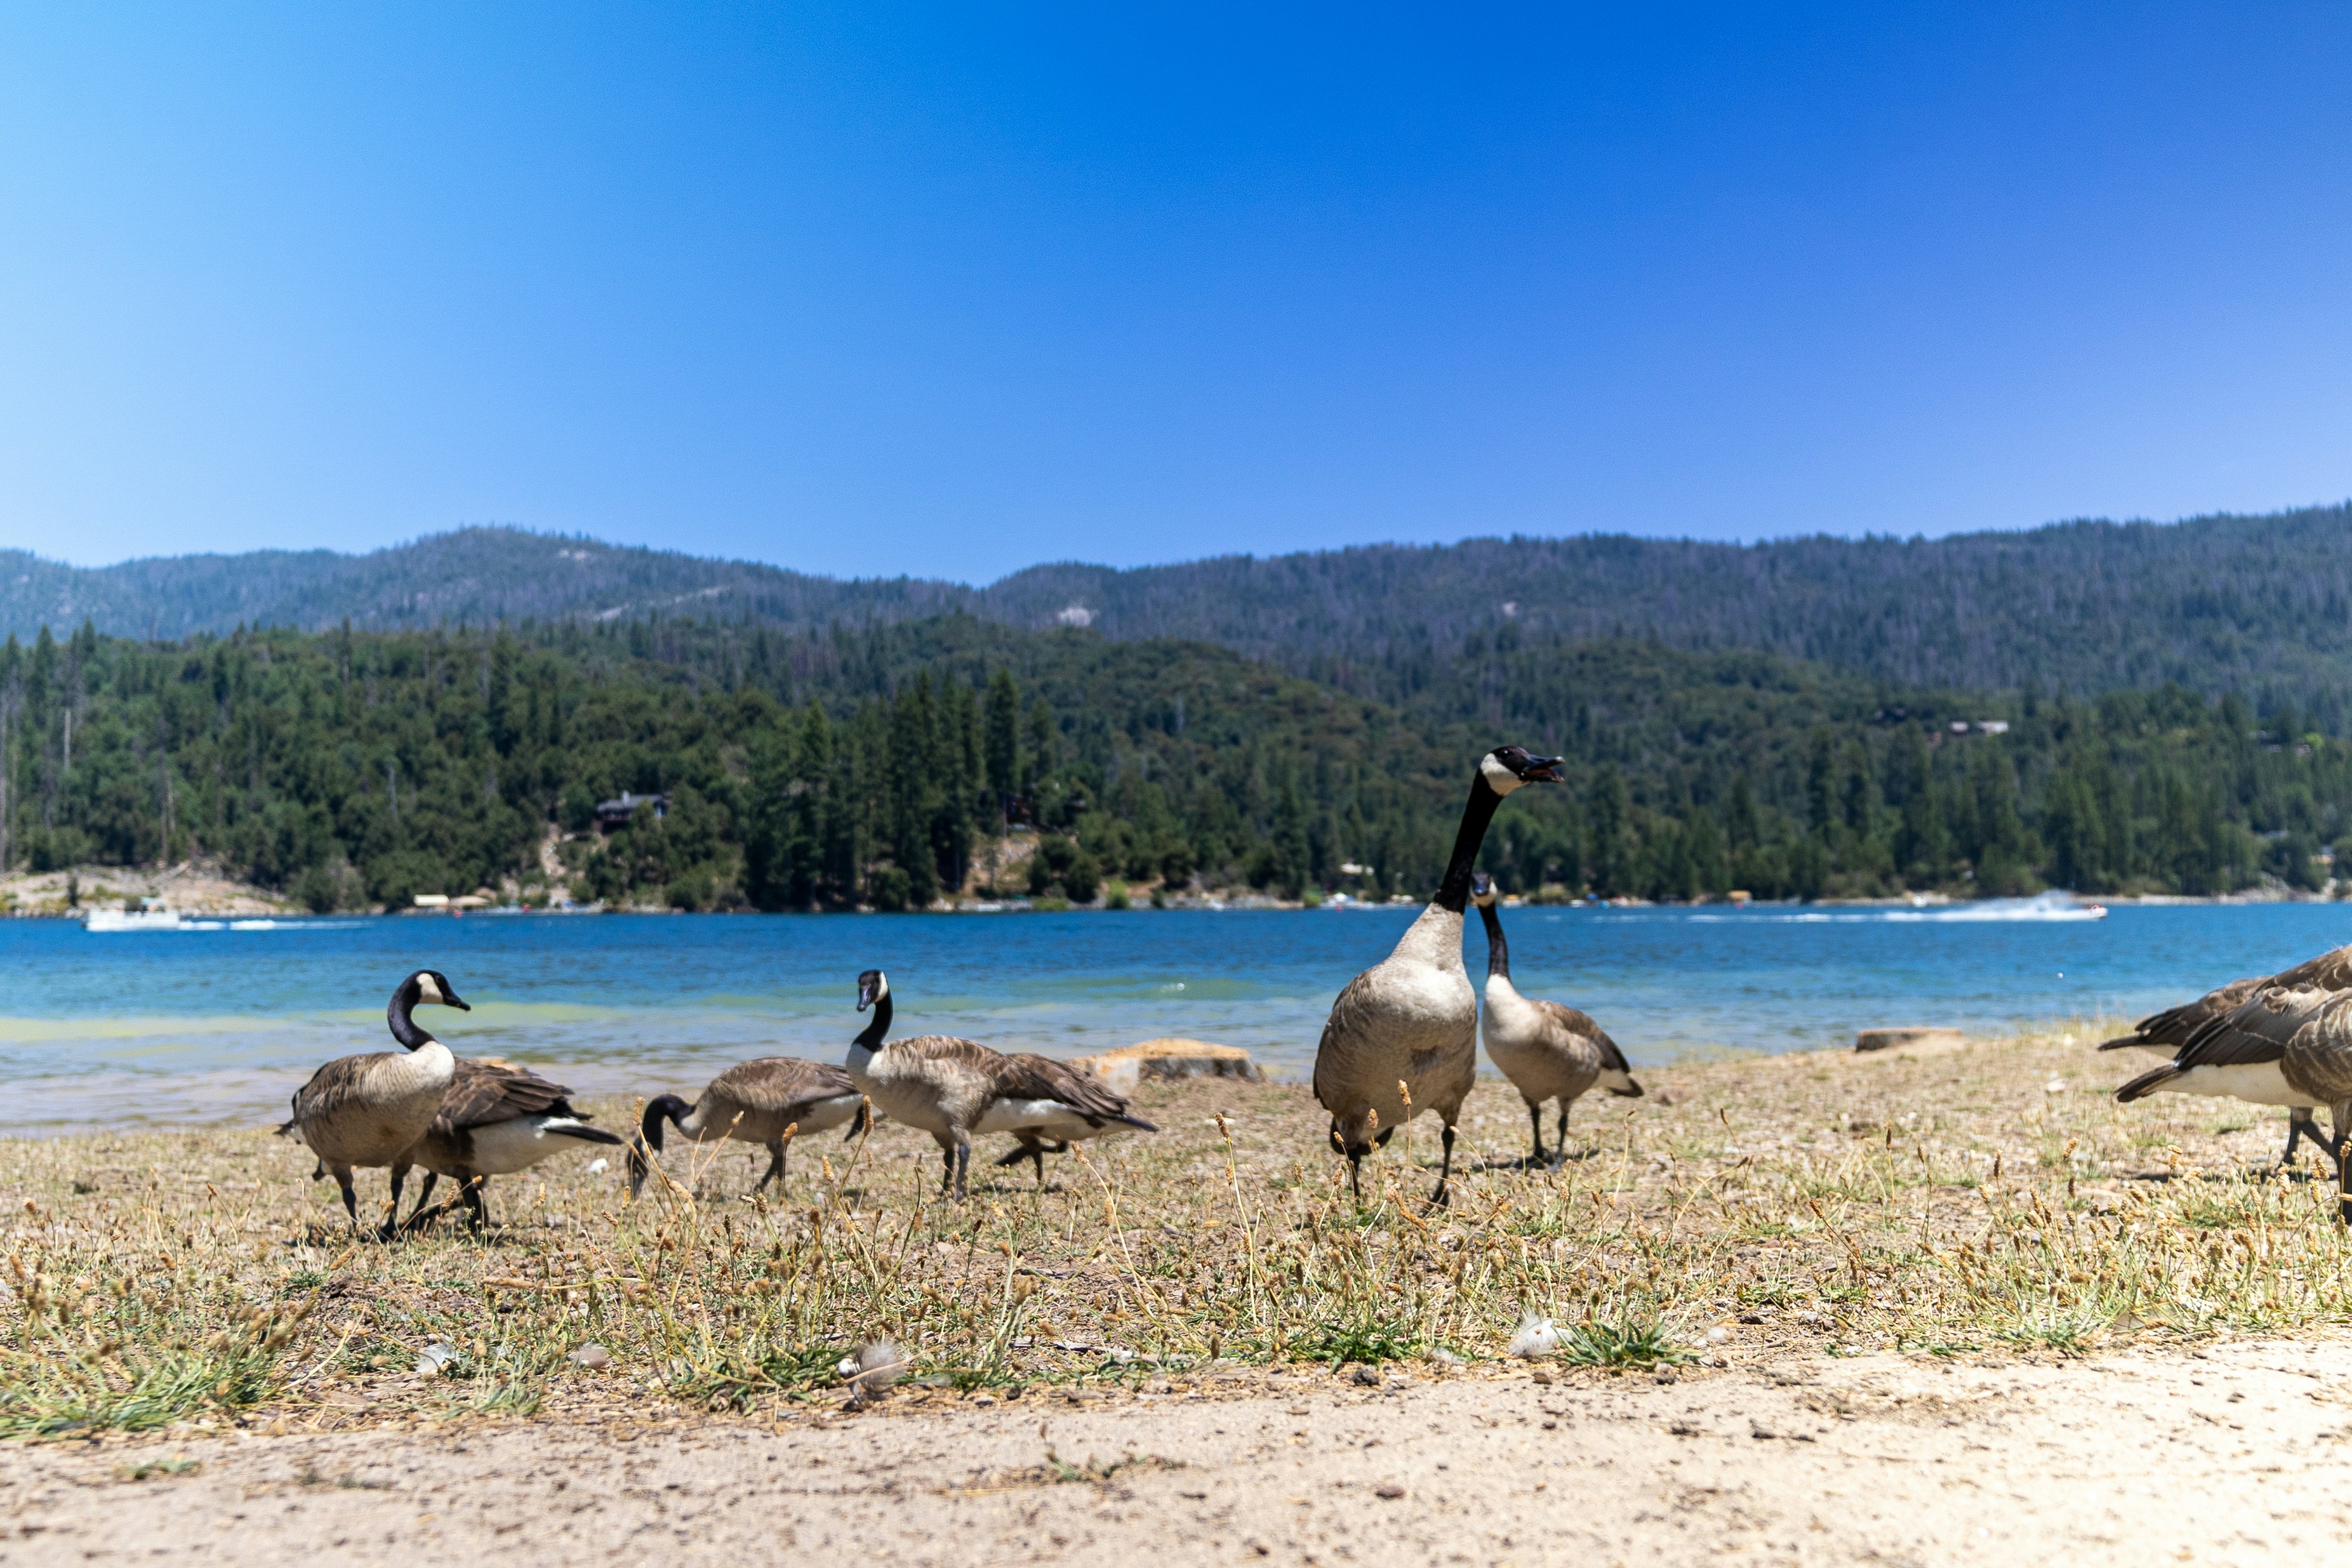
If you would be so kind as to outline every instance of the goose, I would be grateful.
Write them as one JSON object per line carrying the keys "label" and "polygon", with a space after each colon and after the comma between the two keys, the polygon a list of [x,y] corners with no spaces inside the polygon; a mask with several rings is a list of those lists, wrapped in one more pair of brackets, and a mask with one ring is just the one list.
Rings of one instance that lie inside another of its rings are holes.
{"label": "goose", "polygon": [[[2134,1025],[2133,1034],[2102,1042],[2099,1051],[2137,1047],[2173,1058],[2199,1027],[2230,1014],[2263,990],[2352,989],[2352,945],[2334,950],[2273,975],[2242,978],[2218,988],[2191,1002],[2156,1013]],[[2320,1133],[2309,1104],[2289,1104],[2290,1132],[2280,1163],[2292,1166],[2298,1142],[2306,1137],[2334,1158],[2340,1154],[2336,1141]],[[2210,1078],[2191,1078],[2166,1092],[2210,1093],[2221,1097],[2242,1098],[2225,1089],[2185,1088],[2185,1084],[2218,1082]],[[2254,1103],[2284,1103],[2272,1099]]]}
{"label": "goose", "polygon": [[663,1150],[665,1121],[693,1143],[731,1140],[763,1145],[771,1156],[770,1165],[752,1190],[756,1194],[773,1180],[782,1191],[789,1139],[825,1131],[850,1121],[850,1137],[871,1124],[859,1087],[841,1068],[797,1058],[778,1057],[754,1059],[730,1067],[711,1081],[691,1106],[676,1094],[663,1094],[646,1104],[639,1138],[629,1146],[628,1162],[632,1195],[639,1194],[649,1170],[646,1150],[658,1153]]}
{"label": "goose", "polygon": [[1475,1079],[1478,1009],[1462,957],[1464,917],[1470,892],[1472,868],[1489,822],[1505,796],[1526,783],[1559,783],[1558,758],[1535,757],[1518,746],[1502,746],[1484,755],[1475,768],[1450,861],[1436,896],[1396,944],[1389,958],[1356,976],[1339,994],[1318,1042],[1313,1081],[1316,1099],[1330,1114],[1330,1143],[1349,1161],[1351,1187],[1360,1202],[1360,1160],[1413,1116],[1433,1110],[1444,1121],[1442,1173],[1431,1202],[1447,1203],[1451,1157],[1459,1110]]}
{"label": "goose", "polygon": [[845,1067],[879,1111],[931,1134],[943,1152],[942,1190],[963,1199],[973,1135],[1012,1131],[1022,1142],[1013,1158],[1034,1158],[1042,1188],[1045,1147],[1124,1130],[1158,1131],[1157,1126],[1131,1113],[1127,1101],[1092,1075],[1039,1055],[1001,1053],[974,1041],[943,1035],[887,1041],[895,1003],[885,973],[869,969],[858,977],[857,1011],[873,1010],[874,1017],[850,1045]]}
{"label": "goose", "polygon": [[481,1193],[490,1176],[521,1172],[565,1150],[584,1144],[619,1145],[621,1138],[588,1124],[588,1117],[569,1104],[569,1089],[520,1066],[496,1058],[457,1058],[439,1110],[425,1133],[392,1167],[394,1187],[413,1164],[427,1172],[406,1225],[417,1226],[439,1176],[446,1174],[459,1184],[459,1199],[469,1207],[472,1228],[478,1232],[488,1221]]}
{"label": "goose", "polygon": [[2127,1103],[2155,1092],[2221,1094],[2257,1103],[2292,1106],[2326,1104],[2331,1108],[2341,1219],[2352,1222],[2352,1163],[2347,1163],[2346,1133],[2352,1125],[2352,989],[2268,989],[2258,990],[2239,1006],[2198,1026],[2174,1060],[2139,1075],[2116,1090],[2116,1100]]}
{"label": "goose", "polygon": [[1617,1044],[1585,1013],[1555,1002],[1522,997],[1511,982],[1508,952],[1497,909],[1497,895],[1489,878],[1481,872],[1472,878],[1472,900],[1480,911],[1488,942],[1488,967],[1481,1028],[1488,1057],[1521,1093],[1529,1111],[1534,1142],[1531,1163],[1543,1163],[1547,1158],[1541,1142],[1541,1104],[1556,1097],[1559,1110],[1556,1160],[1565,1159],[1565,1138],[1571,1102],[1598,1084],[1615,1097],[1641,1097],[1643,1093]]}
{"label": "goose", "polygon": [[440,972],[422,969],[403,980],[387,1007],[388,1027],[404,1052],[357,1055],[335,1059],[320,1067],[291,1100],[292,1117],[277,1130],[281,1136],[299,1137],[320,1158],[313,1180],[331,1172],[355,1230],[359,1227],[352,1173],[355,1168],[391,1167],[391,1205],[380,1236],[391,1240],[405,1168],[396,1163],[429,1130],[455,1074],[455,1058],[447,1047],[414,1022],[411,1010],[420,1005],[436,1005],[470,1010]]}

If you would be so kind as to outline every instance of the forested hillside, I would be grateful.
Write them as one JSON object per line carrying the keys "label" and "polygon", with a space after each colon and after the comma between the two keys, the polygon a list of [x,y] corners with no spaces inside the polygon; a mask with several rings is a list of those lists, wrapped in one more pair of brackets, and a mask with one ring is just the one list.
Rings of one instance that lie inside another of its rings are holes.
{"label": "forested hillside", "polygon": [[[2321,852],[2352,826],[2352,745],[2317,733],[2304,711],[2164,688],[2084,701],[2029,691],[1996,699],[1898,689],[1758,653],[1685,653],[1654,640],[1579,642],[1505,626],[1421,662],[1402,701],[1381,703],[1198,643],[1034,630],[954,616],[798,635],[714,621],[569,623],[515,631],[251,633],[150,645],[80,632],[0,647],[0,864],[14,868],[212,858],[321,909],[389,903],[509,878],[533,885],[551,827],[580,886],[603,897],[700,908],[909,907],[971,885],[995,836],[1018,824],[1035,854],[1002,891],[1096,899],[1108,885],[1426,893],[1436,879],[1475,756],[1506,739],[1565,755],[1568,784],[1519,793],[1498,819],[1486,860],[1509,889],[1687,898],[1744,888],[1767,898],[1919,889],[2017,893],[2051,882],[2084,890],[2226,891],[2266,875],[2303,887],[2326,879]],[[600,835],[594,805],[622,791],[670,794],[671,810]]]}
{"label": "forested hillside", "polygon": [[959,610],[1028,629],[1080,622],[1118,641],[1172,637],[1209,642],[1382,701],[1402,701],[1473,641],[1508,626],[1542,638],[1652,637],[1684,651],[1760,650],[1836,668],[1893,687],[2063,691],[2079,697],[2176,682],[2210,697],[2233,689],[2261,707],[2289,700],[2329,734],[2345,733],[2352,679],[2352,508],[2332,507],[2259,518],[2213,517],[2173,524],[2087,522],[1929,540],[1811,538],[1741,546],[1594,535],[1221,559],[1128,571],[1075,565],[1036,566],[982,589],[915,579],[836,581],[766,567],[500,530],[467,530],[362,557],[320,552],[167,558],[86,571],[0,552],[0,626],[26,638],[91,619],[102,633],[168,639],[254,625],[325,629],[348,619],[365,631],[696,615],[795,631],[917,618]]}

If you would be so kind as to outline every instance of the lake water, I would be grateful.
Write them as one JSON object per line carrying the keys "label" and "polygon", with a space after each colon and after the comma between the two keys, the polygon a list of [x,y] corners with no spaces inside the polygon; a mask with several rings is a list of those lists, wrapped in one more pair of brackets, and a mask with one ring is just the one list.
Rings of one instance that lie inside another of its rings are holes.
{"label": "lake water", "polygon": [[[1244,1046],[1278,1076],[1306,1077],[1328,1003],[1351,974],[1382,957],[1416,909],[1352,910],[778,917],[415,917],[277,921],[270,929],[98,934],[56,921],[0,921],[0,1056],[18,1130],[66,1131],[97,1115],[155,1123],[274,1121],[315,1064],[341,1053],[390,1048],[382,1007],[399,978],[415,967],[441,968],[476,1010],[419,1015],[461,1054],[499,1054],[538,1067],[585,1093],[694,1092],[716,1068],[754,1055],[790,1054],[836,1061],[856,1028],[854,976],[867,966],[891,972],[900,1033],[957,1032],[1001,1047],[1069,1056],[1171,1034]],[[2268,972],[2352,939],[2352,908],[2293,904],[2120,908],[2103,921],[2049,919],[2049,910],[1525,909],[1506,911],[1517,984],[1591,1011],[1640,1066],[1715,1052],[1846,1046],[1860,1026],[1922,1023],[1991,1030],[2138,1015],[2242,974]],[[1465,953],[1474,976],[1484,975],[1485,943],[1473,916]]]}

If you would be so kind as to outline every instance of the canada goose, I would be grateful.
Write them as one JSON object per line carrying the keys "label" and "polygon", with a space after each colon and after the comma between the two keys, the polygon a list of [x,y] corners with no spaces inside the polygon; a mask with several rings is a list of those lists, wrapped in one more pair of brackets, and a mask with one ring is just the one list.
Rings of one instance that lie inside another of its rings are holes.
{"label": "canada goose", "polygon": [[583,1144],[618,1145],[621,1138],[587,1124],[587,1117],[569,1104],[569,1089],[520,1066],[493,1058],[456,1058],[454,1075],[427,1132],[393,1164],[394,1185],[412,1164],[427,1171],[407,1223],[412,1228],[419,1222],[440,1174],[456,1180],[476,1231],[488,1222],[481,1193],[490,1176],[523,1171],[569,1148]]}
{"label": "canada goose", "polygon": [[[2243,978],[2217,988],[2197,1000],[2158,1012],[2138,1021],[2132,1034],[2101,1043],[2099,1051],[2139,1047],[2172,1058],[2200,1027],[2237,1009],[2257,994],[2265,990],[2352,989],[2352,946],[2341,947],[2273,975]],[[2339,1152],[2336,1140],[2320,1133],[2309,1104],[2290,1104],[2290,1134],[2281,1159],[2282,1165],[2292,1165],[2299,1141],[2307,1137],[2335,1158]],[[2168,1090],[2238,1098],[2231,1089],[2188,1088],[2186,1082],[2206,1083],[2219,1081],[2199,1076]],[[2267,1099],[2255,1103],[2284,1103]]]}
{"label": "canada goose", "polygon": [[406,1167],[395,1163],[429,1129],[455,1073],[455,1058],[446,1047],[412,1020],[413,1006],[436,1004],[470,1011],[440,972],[424,969],[406,977],[394,994],[386,1012],[390,1031],[404,1050],[345,1057],[324,1064],[291,1099],[292,1117],[277,1130],[281,1136],[299,1136],[320,1158],[320,1173],[332,1173],[355,1229],[359,1225],[352,1178],[353,1168],[391,1166],[391,1208],[380,1235],[389,1240],[395,1233],[394,1219]]}
{"label": "canada goose", "polygon": [[649,1169],[646,1150],[663,1151],[665,1121],[693,1143],[731,1140],[763,1145],[771,1155],[771,1163],[753,1189],[756,1194],[773,1180],[782,1186],[788,1139],[826,1131],[851,1121],[851,1136],[867,1125],[863,1094],[846,1073],[836,1068],[793,1058],[756,1058],[730,1068],[711,1081],[691,1107],[677,1094],[662,1094],[646,1104],[638,1140],[630,1144],[628,1161],[632,1195],[640,1192]]}
{"label": "canada goose", "polygon": [[1473,901],[1479,907],[1488,942],[1488,969],[1482,1021],[1483,1038],[1489,1058],[1520,1092],[1529,1110],[1534,1144],[1531,1163],[1544,1163],[1540,1107],[1546,1100],[1557,1098],[1559,1104],[1557,1158],[1565,1158],[1565,1138],[1571,1102],[1598,1084],[1616,1097],[1641,1097],[1643,1093],[1618,1046],[1587,1014],[1556,1002],[1522,997],[1510,979],[1508,952],[1496,906],[1498,898],[1489,878],[1482,873],[1473,877]]}
{"label": "canada goose", "polygon": [[1319,1040],[1313,1081],[1317,1100],[1330,1114],[1330,1142],[1349,1160],[1351,1186],[1360,1201],[1360,1161],[1412,1117],[1433,1110],[1444,1121],[1441,1177],[1431,1202],[1446,1203],[1454,1127],[1463,1101],[1475,1082],[1478,1012],[1462,957],[1463,927],[1474,864],[1488,824],[1505,795],[1525,784],[1559,782],[1558,759],[1535,757],[1516,745],[1486,753],[1475,771],[1440,891],[1381,963],[1359,974],[1339,993]]}
{"label": "canada goose", "polygon": [[2352,990],[2260,989],[2236,1008],[2197,1027],[2174,1060],[2135,1078],[2115,1091],[2118,1101],[2130,1102],[2155,1091],[2221,1094],[2257,1103],[2294,1106],[2326,1104],[2331,1108],[2341,1218],[2352,1221],[2352,1190],[2347,1190],[2347,1130],[2352,1127]]}
{"label": "canada goose", "polygon": [[1032,1053],[1005,1055],[969,1039],[938,1035],[887,1042],[894,1005],[886,974],[871,969],[859,975],[857,1009],[872,1008],[875,1016],[848,1048],[847,1073],[885,1114],[932,1134],[944,1154],[941,1190],[964,1197],[972,1135],[1011,1131],[1022,1141],[1014,1158],[1034,1158],[1043,1185],[1043,1156],[1047,1141],[1060,1144],[1124,1129],[1157,1132],[1156,1125],[1132,1114],[1127,1102],[1093,1075]]}

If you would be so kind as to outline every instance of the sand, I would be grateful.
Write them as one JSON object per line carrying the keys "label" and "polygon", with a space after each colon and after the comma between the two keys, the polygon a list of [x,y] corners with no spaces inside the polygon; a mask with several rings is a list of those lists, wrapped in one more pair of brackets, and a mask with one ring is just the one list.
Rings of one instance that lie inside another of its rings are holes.
{"label": "sand", "polygon": [[2266,1560],[2339,1546],[2352,1532],[2340,1496],[2352,1469],[2352,1344],[2267,1340],[2060,1362],[1956,1364],[1928,1359],[1793,1357],[1763,1370],[1645,1375],[1391,1373],[1375,1388],[1318,1368],[1194,1395],[1052,1397],[747,1422],[581,1427],[523,1423],[406,1431],[20,1446],[0,1451],[0,1563],[88,1562],[161,1556],[247,1564],[496,1556],[500,1563],[764,1561],[789,1552],[921,1563],[1274,1561],[1320,1563],[1815,1562],[2126,1563]]}

